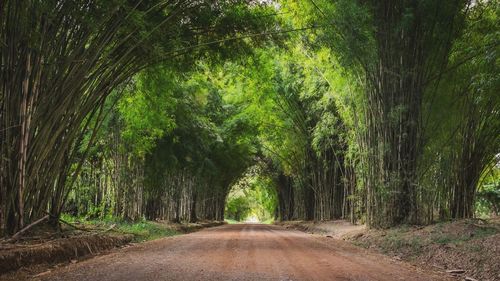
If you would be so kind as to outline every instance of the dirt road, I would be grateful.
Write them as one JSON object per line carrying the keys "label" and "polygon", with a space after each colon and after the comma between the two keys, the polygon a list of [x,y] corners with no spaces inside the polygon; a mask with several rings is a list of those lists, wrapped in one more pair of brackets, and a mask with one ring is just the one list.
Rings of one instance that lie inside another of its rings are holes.
{"label": "dirt road", "polygon": [[133,281],[140,280],[443,280],[441,276],[427,272],[423,272],[409,265],[391,260],[386,257],[369,253],[362,249],[354,247],[342,241],[308,234],[275,226],[252,224],[225,225],[182,236],[157,240],[120,250],[107,255],[98,257],[57,269],[34,280],[101,280]]}

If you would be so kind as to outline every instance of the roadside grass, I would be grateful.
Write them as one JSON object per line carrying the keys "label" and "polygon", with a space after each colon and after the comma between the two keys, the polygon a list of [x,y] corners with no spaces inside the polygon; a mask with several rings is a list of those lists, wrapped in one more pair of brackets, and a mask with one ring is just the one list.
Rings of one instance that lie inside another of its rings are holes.
{"label": "roadside grass", "polygon": [[441,233],[434,234],[430,236],[430,241],[442,245],[446,245],[451,244],[456,245],[465,243],[472,240],[484,238],[489,236],[494,235],[500,232],[498,228],[490,226],[477,226],[472,228],[468,231],[460,232],[451,232],[441,231]]}
{"label": "roadside grass", "polygon": [[60,217],[66,222],[77,225],[83,225],[87,228],[107,229],[113,227],[112,230],[119,233],[128,234],[132,234],[134,237],[133,242],[140,242],[152,240],[164,237],[174,236],[180,234],[177,230],[173,229],[167,224],[144,220],[137,221],[133,222],[111,217],[107,217],[102,219],[88,219],[80,217],[76,217],[64,214]]}
{"label": "roadside grass", "polygon": [[[384,234],[380,240],[379,246],[381,250],[384,254],[388,254],[402,249],[407,249],[407,252],[411,253],[411,257],[412,256],[420,254],[423,249],[425,242],[419,237],[408,236],[406,235],[409,231],[409,227],[404,226],[403,227],[396,229],[391,230]],[[365,241],[366,242],[357,243],[358,245],[366,248],[370,246],[370,243]]]}
{"label": "roadside grass", "polygon": [[423,254],[433,245],[441,246],[462,247],[469,251],[474,252],[482,251],[483,247],[470,242],[486,238],[500,233],[500,229],[498,224],[484,224],[480,225],[475,219],[452,222],[443,222],[423,227],[414,227],[405,225],[385,230],[373,230],[364,235],[359,238],[352,241],[355,245],[367,248],[378,248],[383,254],[398,255],[402,255],[410,258],[417,257]]}
{"label": "roadside grass", "polygon": [[157,239],[159,238],[172,236],[180,234],[179,232],[173,229],[168,227],[168,225],[154,222],[146,221],[134,223],[129,223],[125,222],[117,226],[117,229],[121,232],[126,233],[133,234],[135,238],[134,241],[138,242],[141,241],[147,241]]}
{"label": "roadside grass", "polygon": [[494,222],[486,223],[479,220],[470,219],[470,220],[443,222],[427,226],[409,226],[405,225],[389,229],[381,230],[370,230],[363,235],[351,240],[352,243],[363,248],[374,248],[384,254],[395,256],[403,257],[409,260],[416,260],[432,251],[439,251],[435,249],[460,249],[464,252],[477,253],[484,251],[484,245],[478,242],[500,233],[500,229],[499,224]]}

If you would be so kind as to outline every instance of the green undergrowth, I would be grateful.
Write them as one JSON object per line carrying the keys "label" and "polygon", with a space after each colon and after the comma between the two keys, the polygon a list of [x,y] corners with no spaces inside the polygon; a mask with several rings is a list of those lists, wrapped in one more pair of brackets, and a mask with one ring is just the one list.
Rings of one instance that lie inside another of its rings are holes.
{"label": "green undergrowth", "polygon": [[89,219],[72,216],[65,214],[60,218],[69,223],[87,228],[93,228],[106,230],[111,228],[112,231],[125,234],[132,234],[134,237],[133,242],[140,242],[152,240],[164,237],[173,236],[181,233],[174,229],[170,225],[151,221],[143,220],[133,222],[111,217],[100,219]]}
{"label": "green undergrowth", "polygon": [[145,241],[152,240],[164,237],[172,236],[180,234],[179,232],[171,228],[164,224],[154,222],[144,221],[143,222],[133,223],[123,223],[118,226],[118,230],[125,233],[129,233],[134,235],[136,241]]}

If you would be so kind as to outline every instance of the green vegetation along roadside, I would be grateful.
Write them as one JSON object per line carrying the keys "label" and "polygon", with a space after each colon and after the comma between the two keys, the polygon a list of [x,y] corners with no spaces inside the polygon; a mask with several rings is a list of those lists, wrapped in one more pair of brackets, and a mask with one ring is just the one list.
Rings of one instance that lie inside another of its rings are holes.
{"label": "green vegetation along roadside", "polygon": [[67,215],[63,215],[62,219],[66,222],[86,229],[88,228],[107,229],[111,228],[115,232],[126,234],[130,234],[134,236],[133,242],[141,242],[182,234],[177,224],[170,223],[166,223],[143,220],[131,222],[116,218],[90,219],[80,218]]}

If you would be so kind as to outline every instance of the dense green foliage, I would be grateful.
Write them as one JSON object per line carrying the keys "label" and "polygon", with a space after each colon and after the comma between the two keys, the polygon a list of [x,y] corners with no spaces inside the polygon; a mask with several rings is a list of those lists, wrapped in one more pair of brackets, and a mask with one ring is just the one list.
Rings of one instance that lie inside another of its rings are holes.
{"label": "dense green foliage", "polygon": [[129,222],[118,219],[116,217],[112,217],[96,219],[91,219],[83,217],[74,217],[66,214],[62,214],[61,219],[70,224],[77,224],[83,227],[91,229],[112,229],[117,232],[125,234],[130,234],[134,236],[133,242],[141,242],[181,234],[177,231],[172,227],[174,226],[144,220],[140,220],[133,222]]}
{"label": "dense green foliage", "polygon": [[[191,68],[196,60],[203,58],[214,60],[236,56],[250,52],[250,46],[259,43],[261,37],[253,37],[254,40],[234,40],[237,36],[247,35],[251,32],[260,33],[274,32],[276,27],[267,14],[273,11],[268,5],[242,0],[228,0],[210,4],[204,1],[110,1],[48,1],[2,1],[0,8],[0,36],[2,61],[0,75],[0,140],[0,169],[1,203],[0,224],[5,233],[12,233],[49,212],[51,224],[57,225],[57,219],[67,202],[68,194],[72,192],[103,123],[109,115],[106,104],[112,103],[110,93],[116,92],[117,98],[135,74],[150,66],[164,63],[180,72]],[[129,157],[123,157],[114,172],[120,174],[134,169],[141,165]],[[105,199],[123,205],[123,195]],[[107,195],[112,192],[108,181],[106,185]],[[116,213],[128,212],[120,206]],[[138,175],[125,175],[136,179]]]}
{"label": "dense green foliage", "polygon": [[127,221],[156,220],[186,221],[235,219],[326,220],[341,218],[366,223],[371,227],[387,227],[408,223],[417,224],[498,213],[498,156],[500,152],[500,99],[498,1],[358,1],[294,0],[272,1],[229,0],[219,1],[108,1],[40,1],[22,0],[0,4],[0,47],[2,61],[0,75],[0,227],[7,236],[46,215],[55,227],[62,212],[91,219],[114,218]]}

